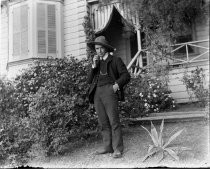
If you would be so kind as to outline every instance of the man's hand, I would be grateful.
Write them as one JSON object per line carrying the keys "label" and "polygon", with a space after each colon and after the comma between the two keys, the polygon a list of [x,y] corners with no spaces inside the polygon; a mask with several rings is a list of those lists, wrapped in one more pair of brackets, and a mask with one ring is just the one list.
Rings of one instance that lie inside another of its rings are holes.
{"label": "man's hand", "polygon": [[92,68],[96,68],[98,64],[99,58],[98,54],[97,56],[96,54],[93,58],[93,61]]}
{"label": "man's hand", "polygon": [[116,82],[113,86],[114,93],[116,93],[117,90],[119,90],[119,86]]}

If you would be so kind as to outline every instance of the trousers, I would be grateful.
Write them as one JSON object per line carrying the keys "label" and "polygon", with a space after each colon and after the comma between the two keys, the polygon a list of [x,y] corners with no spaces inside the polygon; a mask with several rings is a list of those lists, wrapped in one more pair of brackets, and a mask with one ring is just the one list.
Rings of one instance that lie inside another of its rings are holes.
{"label": "trousers", "polygon": [[100,126],[103,139],[103,143],[105,151],[106,150],[111,150],[123,152],[123,140],[121,126],[119,115],[118,104],[118,97],[116,93],[114,93],[113,86],[110,84],[102,86],[96,88],[96,91],[94,97],[94,106],[96,110],[96,112],[98,116],[99,126]]}

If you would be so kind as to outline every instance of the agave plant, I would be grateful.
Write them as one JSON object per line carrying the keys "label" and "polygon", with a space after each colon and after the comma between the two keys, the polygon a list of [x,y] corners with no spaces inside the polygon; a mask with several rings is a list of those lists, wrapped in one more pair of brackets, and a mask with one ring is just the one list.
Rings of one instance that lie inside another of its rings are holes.
{"label": "agave plant", "polygon": [[165,154],[167,153],[171,156],[176,160],[179,160],[176,149],[177,150],[190,150],[189,148],[183,147],[173,147],[169,145],[172,141],[182,133],[184,129],[181,130],[172,135],[165,143],[163,140],[163,134],[164,122],[164,118],[160,126],[160,130],[159,135],[155,127],[151,121],[151,132],[146,128],[142,126],[149,134],[152,140],[153,144],[154,145],[149,145],[148,151],[146,156],[144,157],[142,161],[144,162],[146,159],[156,154],[160,154],[160,158],[158,162],[159,162],[162,160],[163,160]]}

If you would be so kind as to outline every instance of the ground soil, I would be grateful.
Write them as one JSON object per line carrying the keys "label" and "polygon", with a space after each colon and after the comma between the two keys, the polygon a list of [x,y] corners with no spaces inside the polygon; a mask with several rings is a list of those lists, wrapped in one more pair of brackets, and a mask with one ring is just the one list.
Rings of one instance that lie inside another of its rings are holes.
{"label": "ground soil", "polygon": [[[166,156],[160,163],[157,163],[156,159],[157,158],[153,157],[144,162],[142,162],[143,157],[147,154],[148,145],[152,143],[150,138],[146,132],[141,126],[141,124],[137,124],[133,126],[123,128],[124,138],[124,144],[125,148],[124,153],[122,158],[118,159],[113,159],[111,154],[99,155],[95,155],[94,152],[102,146],[101,139],[99,138],[93,139],[81,144],[76,145],[73,150],[69,146],[69,152],[67,151],[65,155],[61,156],[52,157],[46,158],[40,158],[32,160],[29,165],[34,167],[57,168],[139,168],[159,166],[176,167],[205,167],[210,166],[209,155],[209,121],[205,120],[195,121],[185,121],[165,123],[164,132],[164,139],[166,140],[176,131],[180,129],[185,128],[184,132],[175,140],[173,141],[172,146],[183,146],[187,147],[191,149],[190,151],[184,151],[179,153],[180,160],[176,161],[172,158],[170,156]],[[142,124],[149,129],[150,129],[150,125]],[[156,125],[159,129],[159,123],[155,123],[155,127]]]}

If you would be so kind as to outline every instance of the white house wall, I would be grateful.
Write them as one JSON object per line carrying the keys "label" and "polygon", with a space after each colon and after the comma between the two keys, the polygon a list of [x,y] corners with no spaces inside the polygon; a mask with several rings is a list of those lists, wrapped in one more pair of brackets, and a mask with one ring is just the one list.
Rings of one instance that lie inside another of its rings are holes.
{"label": "white house wall", "polygon": [[196,39],[199,40],[208,39],[209,37],[209,19],[207,19],[208,17],[208,15],[206,19],[207,20],[201,21],[197,20],[196,25],[195,23],[195,27]]}
{"label": "white house wall", "polygon": [[82,24],[84,21],[84,17],[86,14],[87,13],[86,2],[85,0],[64,0],[64,54],[66,57],[73,56],[77,58],[82,58],[86,57],[86,45],[85,40],[86,42],[86,36],[84,32],[84,28],[83,28]]}
{"label": "white house wall", "polygon": [[[178,103],[183,103],[188,102],[190,101],[189,96],[186,90],[186,88],[182,81],[181,80],[183,76],[183,74],[186,69],[182,68],[179,68],[172,70],[169,75],[170,79],[169,83],[169,87],[172,92],[172,96],[177,102]],[[194,70],[199,66],[199,68],[203,68],[206,79],[205,77],[205,88],[209,88],[209,63],[204,62],[199,65],[198,65],[190,66],[187,70],[190,74],[190,71]],[[196,101],[195,97],[194,100],[195,101]]]}
{"label": "white house wall", "polygon": [[[206,17],[203,21],[197,20],[195,26],[195,34],[196,40],[202,40],[209,39],[209,21],[208,17],[210,16],[206,16]],[[209,47],[209,43],[205,42],[203,43],[198,44],[204,46],[206,47]],[[204,55],[206,56],[202,56],[205,57],[209,57],[209,55]],[[202,52],[202,49],[199,49],[199,52]]]}
{"label": "white house wall", "polygon": [[5,75],[7,72],[6,68],[7,64],[8,56],[8,42],[9,44],[8,38],[9,40],[8,35],[8,16],[7,12],[8,12],[6,7],[3,7],[1,11],[1,23],[0,27],[1,39],[0,58],[0,77]]}

